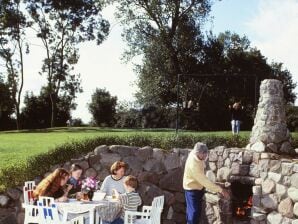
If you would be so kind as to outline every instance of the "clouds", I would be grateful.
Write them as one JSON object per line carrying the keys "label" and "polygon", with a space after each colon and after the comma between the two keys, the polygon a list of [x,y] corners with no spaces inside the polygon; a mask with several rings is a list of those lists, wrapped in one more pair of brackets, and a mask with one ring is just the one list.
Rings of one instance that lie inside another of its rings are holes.
{"label": "clouds", "polygon": [[[246,24],[248,28],[248,34],[253,46],[256,46],[269,60],[269,62],[274,61],[284,63],[284,67],[288,69],[292,73],[294,81],[298,83],[298,65],[297,61],[298,47],[297,39],[298,35],[298,0],[260,0],[257,11],[253,17],[249,19]],[[296,93],[298,92],[298,88],[296,88]]]}

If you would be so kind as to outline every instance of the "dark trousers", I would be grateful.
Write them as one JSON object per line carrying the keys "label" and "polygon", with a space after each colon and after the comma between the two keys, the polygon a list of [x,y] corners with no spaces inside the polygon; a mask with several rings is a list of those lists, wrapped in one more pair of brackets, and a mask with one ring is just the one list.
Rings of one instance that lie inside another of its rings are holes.
{"label": "dark trousers", "polygon": [[187,224],[199,224],[200,217],[201,215],[202,203],[202,199],[204,195],[205,191],[205,189],[201,189],[203,190],[185,190],[186,208],[186,216]]}

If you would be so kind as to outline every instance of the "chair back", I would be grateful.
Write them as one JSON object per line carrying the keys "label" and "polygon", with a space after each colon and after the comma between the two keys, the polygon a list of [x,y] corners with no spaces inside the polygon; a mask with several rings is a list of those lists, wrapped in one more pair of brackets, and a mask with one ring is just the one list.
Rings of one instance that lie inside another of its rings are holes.
{"label": "chair back", "polygon": [[40,219],[44,221],[41,223],[52,224],[56,224],[61,223],[60,219],[59,218],[58,210],[57,206],[54,201],[54,198],[48,197],[40,197],[38,201],[38,205],[40,214]]}
{"label": "chair back", "polygon": [[24,224],[35,223],[41,223],[40,221],[39,210],[38,206],[34,205],[27,204],[23,204],[23,208],[25,209],[25,213]]}
{"label": "chair back", "polygon": [[84,224],[84,216],[80,216],[75,218],[71,220],[70,220],[69,224]]}
{"label": "chair back", "polygon": [[153,202],[152,203],[152,207],[150,217],[151,224],[160,224],[161,222],[161,214],[163,209],[164,197],[165,196],[162,196],[154,198]]}
{"label": "chair back", "polygon": [[24,203],[27,204],[33,204],[35,199],[33,195],[33,191],[35,190],[36,186],[34,181],[28,181],[26,182],[25,183],[23,189],[24,199]]}

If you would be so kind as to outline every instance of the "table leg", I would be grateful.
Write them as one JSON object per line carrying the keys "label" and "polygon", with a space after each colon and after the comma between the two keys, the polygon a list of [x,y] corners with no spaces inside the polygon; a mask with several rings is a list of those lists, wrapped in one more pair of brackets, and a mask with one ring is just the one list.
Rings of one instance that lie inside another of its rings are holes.
{"label": "table leg", "polygon": [[90,209],[89,214],[90,212],[89,218],[90,216],[90,224],[94,224],[95,219],[94,215],[95,211],[94,207],[93,209]]}

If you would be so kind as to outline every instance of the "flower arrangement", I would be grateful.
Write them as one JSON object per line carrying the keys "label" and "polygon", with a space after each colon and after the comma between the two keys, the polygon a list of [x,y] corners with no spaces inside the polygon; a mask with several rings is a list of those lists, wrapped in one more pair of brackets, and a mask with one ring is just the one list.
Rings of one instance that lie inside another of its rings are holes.
{"label": "flower arrangement", "polygon": [[83,199],[86,200],[92,200],[93,194],[95,190],[97,190],[98,183],[96,179],[94,178],[96,177],[90,177],[86,178],[86,179],[82,181],[82,185],[81,192],[86,196],[83,196]]}

